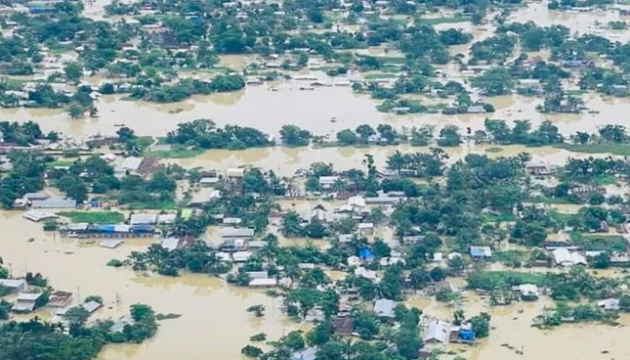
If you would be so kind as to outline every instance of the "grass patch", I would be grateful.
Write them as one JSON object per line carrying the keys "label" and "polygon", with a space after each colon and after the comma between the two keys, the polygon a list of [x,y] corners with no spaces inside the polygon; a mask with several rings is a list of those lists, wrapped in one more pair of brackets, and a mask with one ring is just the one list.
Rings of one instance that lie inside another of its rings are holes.
{"label": "grass patch", "polygon": [[141,136],[132,140],[132,143],[142,148],[147,148],[152,145],[155,141],[154,137],[148,136]]}
{"label": "grass patch", "polygon": [[545,275],[543,274],[531,273],[512,271],[487,271],[485,272],[474,272],[469,274],[467,278],[468,286],[469,288],[490,291],[497,289],[508,289],[515,285],[532,284],[539,286],[543,286]]}
{"label": "grass patch", "polygon": [[625,252],[627,243],[623,236],[617,235],[606,235],[588,234],[572,233],[570,236],[571,241],[586,251],[600,251],[617,252],[621,253]]}
{"label": "grass patch", "polygon": [[366,74],[364,77],[364,79],[369,80],[388,79],[397,77],[398,76],[392,73],[373,73],[371,74]]}
{"label": "grass patch", "polygon": [[391,64],[402,65],[406,62],[404,61],[406,60],[404,56],[374,56],[380,62],[384,64]]}
{"label": "grass patch", "polygon": [[175,210],[179,208],[175,201],[169,200],[170,201],[153,202],[139,203],[135,203],[123,204],[127,209],[140,210]]}
{"label": "grass patch", "polygon": [[49,169],[53,169],[57,167],[68,167],[72,165],[75,161],[63,160],[57,160],[52,162],[46,163],[46,167]]}
{"label": "grass patch", "polygon": [[485,222],[505,222],[516,221],[514,214],[510,213],[497,214],[491,213],[487,213],[489,214],[482,214],[482,220]]}
{"label": "grass patch", "polygon": [[555,144],[554,143],[553,147],[563,149],[569,151],[582,153],[595,154],[607,154],[621,156],[630,156],[630,144],[588,144],[584,145],[563,143]]}
{"label": "grass patch", "polygon": [[472,21],[472,17],[468,16],[455,16],[457,17],[435,18],[422,18],[416,19],[416,23],[419,23],[431,25],[446,24],[455,23],[459,23]]}
{"label": "grass patch", "polygon": [[527,201],[531,203],[548,204],[575,204],[570,202],[565,199],[559,198],[554,198],[543,196],[538,196],[534,197],[530,197]]}
{"label": "grass patch", "polygon": [[190,158],[195,157],[202,154],[206,150],[200,149],[190,149],[174,148],[170,150],[165,150],[151,151],[146,155],[152,155],[157,156],[161,158],[170,158],[175,159]]}
{"label": "grass patch", "polygon": [[123,214],[119,212],[113,211],[71,211],[69,212],[63,212],[57,213],[61,216],[69,218],[74,222],[80,222],[99,224],[114,224],[118,223],[123,222],[125,218]]}
{"label": "grass patch", "polygon": [[505,264],[512,266],[515,266],[521,264],[525,261],[528,254],[527,252],[518,250],[509,250],[505,251],[498,251],[493,254],[493,259]]}

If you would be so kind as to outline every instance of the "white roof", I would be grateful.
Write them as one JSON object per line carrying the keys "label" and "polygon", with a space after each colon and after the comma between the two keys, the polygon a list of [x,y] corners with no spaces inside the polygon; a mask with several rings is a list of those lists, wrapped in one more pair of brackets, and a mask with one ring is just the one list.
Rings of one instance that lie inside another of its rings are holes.
{"label": "white roof", "polygon": [[45,200],[33,200],[31,204],[32,208],[36,209],[37,208],[59,209],[66,208],[76,208],[76,201],[71,199],[50,198]]}
{"label": "white roof", "polygon": [[571,252],[565,248],[557,248],[552,252],[555,261],[557,265],[566,266],[570,266],[578,264],[586,265],[587,263],[585,257],[581,255],[576,252]]}
{"label": "white roof", "polygon": [[376,280],[377,278],[376,272],[371,270],[366,269],[362,267],[359,267],[355,269],[354,273],[356,276],[360,276],[370,280]]}
{"label": "white roof", "polygon": [[37,222],[48,219],[56,218],[58,216],[57,215],[50,213],[43,212],[35,210],[31,210],[22,214],[23,218],[33,221]]}
{"label": "white roof", "polygon": [[244,262],[246,261],[253,255],[252,252],[246,251],[237,251],[232,254],[233,261],[236,262]]}
{"label": "white roof", "polygon": [[533,295],[538,296],[539,294],[539,290],[537,286],[532,284],[523,284],[516,287],[521,293],[523,295]]}
{"label": "white roof", "polygon": [[227,261],[231,261],[231,258],[229,253],[225,252],[218,252],[217,251],[216,256],[219,260],[219,261],[223,261],[223,262]]}
{"label": "white roof", "polygon": [[164,224],[168,224],[172,223],[176,220],[177,216],[177,214],[169,213],[168,214],[164,214],[158,215],[157,220],[158,223]]}
{"label": "white roof", "polygon": [[38,299],[42,294],[40,293],[22,293],[17,296],[17,301],[34,301]]}
{"label": "white roof", "polygon": [[238,228],[229,227],[221,229],[220,233],[222,237],[240,237],[244,238],[251,237],[254,235],[254,229],[244,228]]}
{"label": "white roof", "polygon": [[447,322],[443,321],[439,319],[432,319],[428,324],[426,330],[424,331],[423,342],[433,341],[431,340],[440,342],[444,344],[448,344],[449,342],[451,328],[451,324]]}
{"label": "white roof", "polygon": [[377,316],[390,317],[395,317],[394,310],[396,304],[393,300],[385,299],[380,299],[375,301],[374,306],[374,312],[375,312]]}
{"label": "white roof", "polygon": [[162,248],[163,248],[169,251],[173,251],[173,250],[177,249],[177,248],[179,244],[179,239],[177,238],[165,238],[161,243]]}
{"label": "white roof", "polygon": [[124,171],[126,170],[133,171],[137,171],[140,166],[142,162],[143,158],[139,157],[127,157],[129,158],[125,158],[119,168],[120,169]]}
{"label": "white roof", "polygon": [[141,225],[143,224],[148,225],[155,224],[157,221],[157,214],[143,213],[138,213],[130,216],[130,224],[133,225]]}
{"label": "white roof", "polygon": [[21,279],[0,279],[0,286],[12,289],[16,289],[22,287],[26,285],[25,281]]}
{"label": "white roof", "polygon": [[357,195],[358,196],[353,196],[349,198],[348,197],[347,203],[348,205],[353,206],[359,207],[363,207],[366,205],[366,201],[364,197]]}
{"label": "white roof", "polygon": [[98,309],[103,306],[101,303],[94,301],[89,301],[91,302],[84,303],[80,306],[84,309],[89,313],[91,314],[92,313]]}
{"label": "white roof", "polygon": [[360,230],[365,229],[373,229],[374,227],[374,223],[359,223],[358,225],[358,229]]}
{"label": "white roof", "polygon": [[116,159],[116,155],[112,153],[108,153],[108,154],[101,155],[101,159],[102,159],[109,162],[114,161]]}
{"label": "white roof", "polygon": [[347,258],[347,262],[349,266],[357,266],[361,264],[361,261],[359,257],[355,256],[351,256]]}
{"label": "white roof", "polygon": [[256,279],[252,279],[249,283],[249,286],[253,287],[260,286],[276,286],[277,284],[277,280],[273,278],[254,278]]}
{"label": "white roof", "polygon": [[340,178],[337,176],[320,176],[319,179],[319,183],[322,184],[332,184],[338,180]]}

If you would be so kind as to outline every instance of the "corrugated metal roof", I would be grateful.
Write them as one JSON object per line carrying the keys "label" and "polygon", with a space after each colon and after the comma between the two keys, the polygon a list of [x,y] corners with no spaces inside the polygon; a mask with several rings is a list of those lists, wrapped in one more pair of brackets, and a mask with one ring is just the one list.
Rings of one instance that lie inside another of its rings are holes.
{"label": "corrugated metal roof", "polygon": [[221,229],[220,233],[222,237],[251,237],[255,234],[253,229],[245,228],[237,228],[229,227],[227,228]]}
{"label": "corrugated metal roof", "polygon": [[424,333],[423,340],[425,342],[436,341],[440,342],[444,344],[448,344],[450,336],[451,325],[447,322],[437,319],[432,319],[429,323]]}
{"label": "corrugated metal roof", "polygon": [[155,224],[157,221],[157,214],[141,213],[137,214],[134,214],[130,216],[130,224],[133,225],[140,225],[144,224],[146,225]]}
{"label": "corrugated metal roof", "polygon": [[141,164],[143,160],[143,158],[137,157],[127,157],[129,158],[125,158],[119,168],[122,170],[137,171]]}
{"label": "corrugated metal roof", "polygon": [[70,199],[52,198],[44,200],[32,200],[32,208],[37,209],[37,208],[52,209],[59,209],[76,208],[77,201]]}

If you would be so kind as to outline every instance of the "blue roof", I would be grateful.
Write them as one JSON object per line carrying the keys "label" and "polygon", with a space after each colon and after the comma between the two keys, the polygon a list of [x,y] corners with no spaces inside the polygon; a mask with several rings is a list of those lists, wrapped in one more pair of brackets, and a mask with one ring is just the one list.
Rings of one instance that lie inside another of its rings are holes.
{"label": "blue roof", "polygon": [[155,227],[152,225],[133,225],[131,229],[131,232],[136,233],[150,233],[155,231]]}
{"label": "blue roof", "polygon": [[112,233],[116,232],[115,226],[113,225],[91,225],[89,228],[90,231],[99,232],[105,232]]}
{"label": "blue roof", "polygon": [[458,337],[463,340],[466,340],[471,341],[475,339],[475,334],[472,330],[466,329],[461,329],[459,332]]}
{"label": "blue roof", "polygon": [[362,248],[359,252],[359,257],[363,260],[370,260],[374,258],[374,255],[372,251],[368,248]]}

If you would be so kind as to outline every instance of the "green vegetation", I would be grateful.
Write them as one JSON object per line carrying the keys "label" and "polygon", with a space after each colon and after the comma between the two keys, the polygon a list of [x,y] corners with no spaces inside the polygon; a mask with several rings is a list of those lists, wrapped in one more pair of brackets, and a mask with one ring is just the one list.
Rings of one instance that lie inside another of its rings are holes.
{"label": "green vegetation", "polygon": [[[51,359],[68,359],[87,360],[96,357],[102,348],[109,343],[140,343],[154,335],[157,330],[157,325],[151,308],[145,305],[137,304],[131,306],[130,311],[133,323],[127,324],[121,332],[114,332],[110,330],[114,324],[112,320],[98,321],[93,326],[87,326],[86,322],[89,314],[81,308],[70,309],[66,315],[69,325],[69,332],[65,334],[59,324],[46,323],[37,318],[24,322],[11,321],[0,325],[0,358],[10,360],[19,360],[27,358],[37,358],[45,356]],[[21,339],[19,342],[13,341],[17,338]]]}
{"label": "green vegetation", "polygon": [[57,213],[61,216],[69,218],[72,222],[81,223],[106,224],[114,224],[123,222],[125,218],[123,214],[119,212],[113,211],[98,211],[93,210],[89,211],[79,211],[63,212]]}

